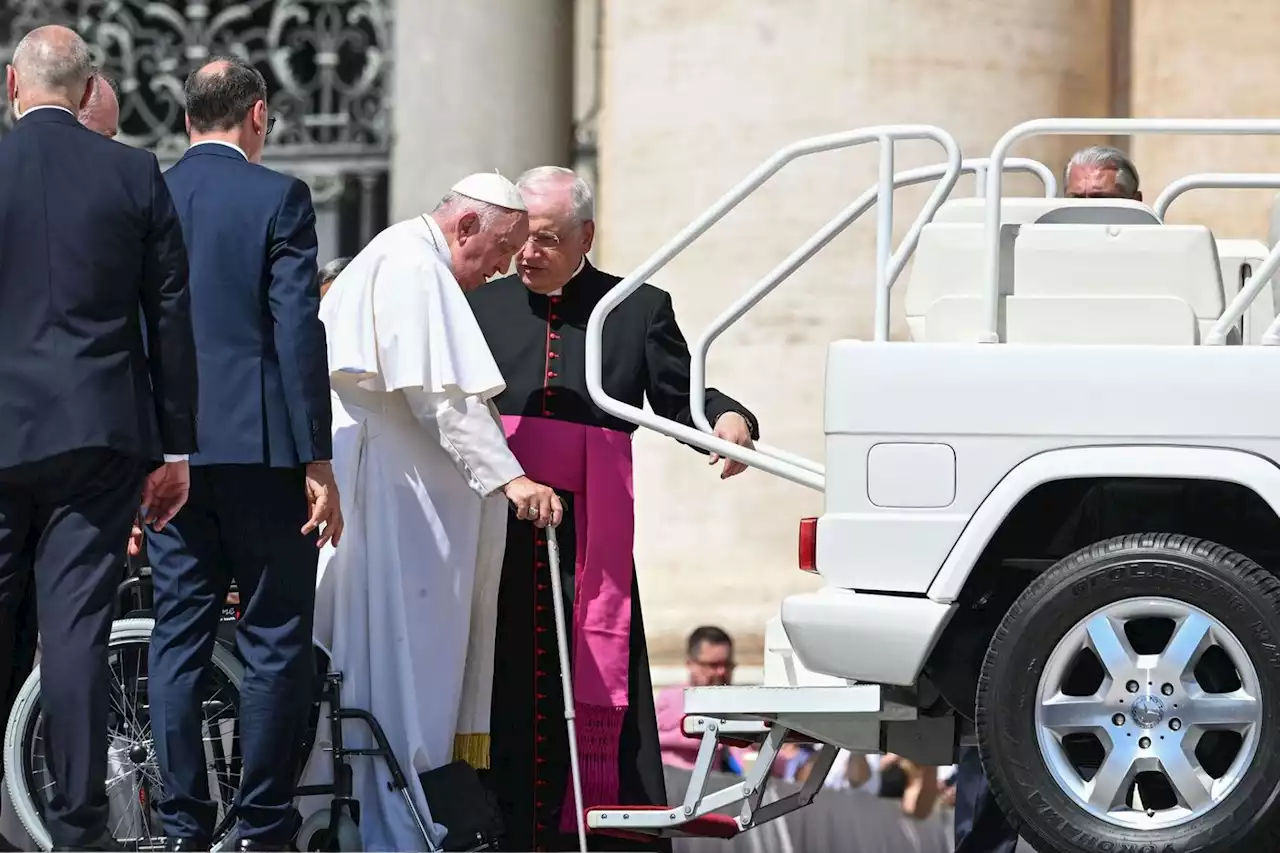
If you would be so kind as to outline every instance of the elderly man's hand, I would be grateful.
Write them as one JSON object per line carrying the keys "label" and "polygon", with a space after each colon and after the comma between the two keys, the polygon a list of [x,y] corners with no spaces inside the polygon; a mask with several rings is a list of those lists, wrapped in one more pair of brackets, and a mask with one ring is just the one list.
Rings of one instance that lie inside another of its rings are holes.
{"label": "elderly man's hand", "polygon": [[[718,438],[749,449],[754,447],[750,432],[750,428],[745,418],[737,412],[728,412],[721,415],[715,423],[713,433]],[[724,467],[721,473],[721,479],[726,479],[744,471],[747,467],[744,463],[726,458]],[[719,454],[711,453],[709,463],[714,466],[720,459]]]}

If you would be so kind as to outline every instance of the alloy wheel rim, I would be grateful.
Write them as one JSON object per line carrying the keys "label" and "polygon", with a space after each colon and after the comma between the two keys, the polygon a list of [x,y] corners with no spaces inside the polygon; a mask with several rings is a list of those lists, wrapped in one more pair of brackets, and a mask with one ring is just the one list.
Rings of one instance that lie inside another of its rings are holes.
{"label": "alloy wheel rim", "polygon": [[[1220,620],[1194,605],[1164,597],[1138,597],[1109,604],[1086,616],[1064,635],[1048,658],[1037,689],[1035,715],[1037,742],[1047,770],[1060,789],[1086,812],[1115,826],[1148,831],[1178,826],[1206,815],[1233,791],[1251,767],[1261,736],[1262,698],[1257,671],[1240,641]],[[1166,632],[1167,639],[1157,651],[1156,646]]]}

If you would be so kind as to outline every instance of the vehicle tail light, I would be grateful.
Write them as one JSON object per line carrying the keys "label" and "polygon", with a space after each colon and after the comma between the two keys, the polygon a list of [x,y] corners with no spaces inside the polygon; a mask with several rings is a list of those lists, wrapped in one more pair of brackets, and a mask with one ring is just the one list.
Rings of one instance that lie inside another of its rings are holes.
{"label": "vehicle tail light", "polygon": [[801,519],[799,529],[799,569],[808,572],[816,572],[816,540],[817,518],[810,517]]}

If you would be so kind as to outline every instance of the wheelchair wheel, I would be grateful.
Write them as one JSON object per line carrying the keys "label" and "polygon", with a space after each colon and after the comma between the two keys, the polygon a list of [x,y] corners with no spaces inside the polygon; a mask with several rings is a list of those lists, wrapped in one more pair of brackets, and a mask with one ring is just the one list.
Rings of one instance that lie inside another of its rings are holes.
{"label": "wheelchair wheel", "polygon": [[[165,837],[156,807],[164,798],[149,715],[147,683],[148,650],[154,619],[120,619],[113,626],[108,646],[108,659],[112,677],[108,737],[104,745],[108,754],[107,792],[109,805],[108,830],[122,850],[164,850]],[[25,830],[40,850],[51,850],[51,840],[43,820],[52,781],[44,750],[44,720],[40,700],[40,669],[34,671],[16,698],[5,735],[3,760],[5,780],[13,807]],[[203,729],[211,795],[217,805],[219,822],[233,804],[240,777],[238,702],[243,669],[230,650],[219,643],[214,646],[213,665],[207,674]]]}
{"label": "wheelchair wheel", "polygon": [[336,838],[330,838],[331,810],[325,807],[309,816],[302,826],[295,841],[294,848],[299,851],[341,851],[341,853],[352,853],[364,850],[358,827],[348,812],[344,808],[338,818]]}

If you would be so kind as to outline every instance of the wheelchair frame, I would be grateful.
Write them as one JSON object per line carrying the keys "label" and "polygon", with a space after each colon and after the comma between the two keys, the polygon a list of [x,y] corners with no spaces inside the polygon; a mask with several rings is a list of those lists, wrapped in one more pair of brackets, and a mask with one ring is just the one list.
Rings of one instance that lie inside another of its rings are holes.
{"label": "wheelchair frame", "polygon": [[[326,784],[296,785],[295,797],[330,796],[328,833],[324,850],[339,851],[340,825],[345,814],[357,828],[360,817],[360,803],[353,795],[352,770],[348,759],[355,756],[382,758],[392,778],[387,787],[393,792],[399,792],[429,850],[438,850],[414,801],[404,772],[393,752],[383,729],[373,714],[362,709],[344,707],[341,702],[342,673],[329,670],[326,659],[312,703],[310,719],[300,748],[300,763],[295,772],[295,779],[301,776],[315,743],[321,713],[326,713],[330,726],[330,759],[333,781]],[[127,577],[119,584],[115,624],[124,619],[153,617],[153,594],[150,568],[144,559],[130,557],[127,561]],[[213,850],[226,849],[232,840],[239,809],[233,799],[213,832]],[[239,661],[233,636],[228,634],[226,626],[235,624],[242,612],[229,594],[216,641]],[[358,721],[367,726],[376,745],[371,748],[353,748],[345,746],[342,722]],[[236,747],[229,753],[215,757],[228,765],[218,771],[219,775],[239,776],[239,751]],[[474,850],[491,849],[486,842]],[[323,655],[317,654],[318,668]]]}

